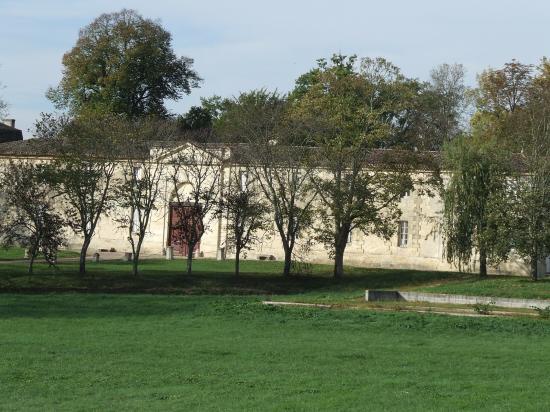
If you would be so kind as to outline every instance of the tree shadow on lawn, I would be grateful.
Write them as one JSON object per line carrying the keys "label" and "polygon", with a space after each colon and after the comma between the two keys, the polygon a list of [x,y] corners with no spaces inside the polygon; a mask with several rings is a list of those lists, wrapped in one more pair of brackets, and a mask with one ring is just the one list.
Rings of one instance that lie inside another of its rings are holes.
{"label": "tree shadow on lawn", "polygon": [[184,275],[184,261],[162,261],[152,260],[142,262],[140,275],[135,277],[130,274],[131,265],[124,262],[107,262],[88,265],[88,274],[80,277],[75,263],[64,263],[59,265],[57,269],[49,268],[45,265],[37,265],[36,274],[29,276],[23,264],[0,265],[0,292],[55,292],[70,291],[81,292],[138,293],[224,295],[282,295],[316,293],[354,293],[361,297],[365,289],[398,289],[471,278],[472,275],[450,272],[437,272],[413,270],[373,269],[347,267],[345,276],[341,279],[332,278],[330,265],[313,265],[311,274],[286,277],[281,276],[282,266],[280,262],[245,261],[242,265],[241,276],[235,277],[232,271],[232,261],[196,260],[193,276]]}

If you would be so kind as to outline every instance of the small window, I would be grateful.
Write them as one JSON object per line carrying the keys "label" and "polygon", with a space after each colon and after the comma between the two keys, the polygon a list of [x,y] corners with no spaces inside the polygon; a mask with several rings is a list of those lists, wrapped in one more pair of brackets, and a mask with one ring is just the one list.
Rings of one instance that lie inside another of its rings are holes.
{"label": "small window", "polygon": [[398,246],[401,247],[407,247],[408,243],[408,221],[399,221],[398,232]]}
{"label": "small window", "polygon": [[352,232],[351,230],[348,234],[347,243],[352,243]]}

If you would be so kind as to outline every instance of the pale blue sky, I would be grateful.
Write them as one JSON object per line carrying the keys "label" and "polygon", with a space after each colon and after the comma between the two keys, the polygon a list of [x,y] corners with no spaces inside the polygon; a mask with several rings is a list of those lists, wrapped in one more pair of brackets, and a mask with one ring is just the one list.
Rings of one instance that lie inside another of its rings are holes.
{"label": "pale blue sky", "polygon": [[444,62],[464,64],[468,72],[468,83],[473,84],[477,73],[490,66],[497,67],[513,58],[528,63],[537,63],[542,56],[550,54],[550,0],[456,0],[452,1],[434,0],[329,1],[319,0],[234,0],[230,1],[144,0],[113,1],[103,0],[0,0],[0,81],[5,87],[0,94],[10,105],[10,117],[17,118],[17,125],[29,138],[29,129],[40,112],[53,110],[44,95],[48,86],[57,84],[61,76],[61,58],[75,43],[80,28],[102,13],[131,7],[147,17],[158,19],[173,34],[173,46],[178,54],[194,58],[196,69],[204,80],[202,87],[177,103],[169,102],[168,107],[179,114],[198,102],[200,97],[216,94],[230,96],[242,91],[264,87],[286,91],[291,88],[296,77],[313,66],[317,58],[330,56],[334,52],[364,56],[383,56],[400,66],[406,75],[426,79],[434,66]]}

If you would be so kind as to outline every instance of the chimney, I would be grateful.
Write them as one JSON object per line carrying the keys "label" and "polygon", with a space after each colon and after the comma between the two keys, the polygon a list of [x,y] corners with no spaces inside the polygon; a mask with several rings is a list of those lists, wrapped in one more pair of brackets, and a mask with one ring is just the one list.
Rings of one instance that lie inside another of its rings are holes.
{"label": "chimney", "polygon": [[2,122],[6,125],[10,127],[15,128],[15,119],[4,119]]}

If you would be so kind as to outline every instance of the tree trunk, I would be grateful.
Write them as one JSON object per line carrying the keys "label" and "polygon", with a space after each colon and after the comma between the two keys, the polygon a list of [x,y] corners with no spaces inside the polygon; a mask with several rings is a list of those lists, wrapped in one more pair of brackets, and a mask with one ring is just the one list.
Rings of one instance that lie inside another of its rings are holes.
{"label": "tree trunk", "polygon": [[480,248],[479,257],[480,260],[479,265],[479,273],[481,277],[486,277],[487,275],[487,256],[485,248],[481,247],[483,248]]}
{"label": "tree trunk", "polygon": [[187,276],[190,276],[192,272],[192,266],[193,254],[194,244],[188,244],[187,264]]}
{"label": "tree trunk", "polygon": [[35,258],[35,254],[31,254],[29,259],[28,274],[31,275],[33,274],[33,266]]}
{"label": "tree trunk", "polygon": [[530,268],[530,273],[533,280],[536,281],[538,280],[538,256],[533,256],[531,257]]}
{"label": "tree trunk", "polygon": [[79,265],[79,273],[83,276],[86,272],[86,257],[87,251],[91,242],[91,238],[87,238],[85,237],[81,250],[80,254]]}
{"label": "tree trunk", "polygon": [[240,273],[240,248],[236,248],[235,261],[235,276],[238,277],[239,277]]}
{"label": "tree trunk", "polygon": [[284,260],[284,264],[283,275],[286,277],[290,276],[292,261],[292,248],[289,246],[285,246],[284,249],[284,255],[285,253]]}
{"label": "tree trunk", "polygon": [[133,249],[133,257],[132,255],[133,261],[133,276],[136,277],[138,276],[139,259],[140,255],[141,246],[143,239],[139,239],[137,247]]}
{"label": "tree trunk", "polygon": [[346,243],[344,242],[343,246],[337,244],[335,248],[334,269],[334,277],[339,279],[343,277],[344,273],[344,255]]}

